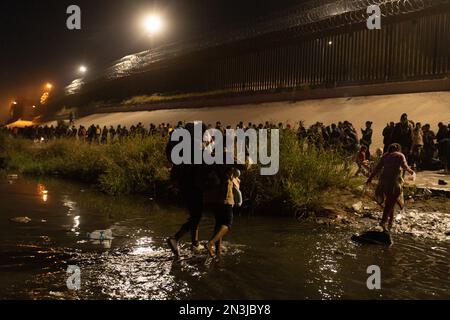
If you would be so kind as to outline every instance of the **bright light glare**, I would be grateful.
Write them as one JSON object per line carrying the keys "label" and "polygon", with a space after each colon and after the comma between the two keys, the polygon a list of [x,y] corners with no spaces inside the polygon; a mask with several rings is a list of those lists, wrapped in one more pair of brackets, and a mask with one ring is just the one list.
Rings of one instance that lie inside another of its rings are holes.
{"label": "bright light glare", "polygon": [[154,34],[158,33],[162,30],[163,26],[163,23],[162,18],[156,15],[152,15],[145,18],[143,24],[146,31],[150,34]]}
{"label": "bright light glare", "polygon": [[87,67],[83,65],[79,67],[79,72],[83,74],[87,72]]}
{"label": "bright light glare", "polygon": [[46,86],[47,89],[51,90],[53,87],[53,85],[49,83],[47,83]]}

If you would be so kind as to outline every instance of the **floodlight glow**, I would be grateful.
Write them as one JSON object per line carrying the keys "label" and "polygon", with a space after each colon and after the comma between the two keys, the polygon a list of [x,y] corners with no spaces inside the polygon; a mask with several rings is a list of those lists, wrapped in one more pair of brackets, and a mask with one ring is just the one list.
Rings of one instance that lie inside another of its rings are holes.
{"label": "floodlight glow", "polygon": [[143,24],[145,29],[148,33],[152,35],[158,33],[162,30],[164,25],[163,21],[160,16],[154,15],[152,15],[145,18]]}

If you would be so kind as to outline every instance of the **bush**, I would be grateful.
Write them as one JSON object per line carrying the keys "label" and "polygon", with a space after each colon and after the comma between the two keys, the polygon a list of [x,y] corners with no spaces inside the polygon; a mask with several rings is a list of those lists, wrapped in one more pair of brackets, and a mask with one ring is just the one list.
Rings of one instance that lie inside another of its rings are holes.
{"label": "bush", "polygon": [[298,140],[295,132],[285,131],[280,134],[280,170],[276,176],[260,176],[260,168],[255,166],[243,176],[243,185],[244,193],[251,195],[255,207],[266,208],[271,211],[279,210],[287,214],[295,212],[303,208],[311,208],[319,205],[320,198],[327,192],[334,188],[343,188],[352,186],[351,177],[351,167],[340,153],[330,150],[320,150],[313,147],[306,147],[304,143]]}
{"label": "bush", "polygon": [[109,145],[97,145],[66,139],[57,140],[42,144],[35,144],[30,141],[19,139],[14,139],[7,137],[4,145],[5,153],[9,157],[8,168],[24,174],[37,175],[56,175],[66,178],[74,179],[83,182],[95,184],[102,191],[112,195],[135,193],[146,193],[155,181],[167,181],[169,177],[169,169],[164,150],[165,143],[161,137],[150,137],[143,139],[136,137],[126,139],[122,142]]}
{"label": "bush", "polygon": [[[56,140],[43,144],[35,144],[31,141],[6,137],[2,137],[2,147],[0,151],[8,157],[8,168],[25,174],[40,175],[54,175],[94,184],[102,191],[112,195],[155,192],[157,188],[167,187],[170,175],[169,164],[165,156],[165,140],[159,136],[152,136],[143,139],[139,137],[130,137],[120,142],[107,145],[96,145],[69,139]],[[331,150],[320,150],[313,147],[306,147],[304,143],[299,142],[294,132],[285,131],[280,134],[280,170],[276,176],[260,176],[260,166],[256,165],[242,175],[242,186],[244,198],[250,198],[252,206],[260,210],[264,208],[274,213],[290,214],[306,208],[308,209],[320,205],[320,200],[329,191],[335,188],[344,188],[352,186],[351,167],[339,153]]]}

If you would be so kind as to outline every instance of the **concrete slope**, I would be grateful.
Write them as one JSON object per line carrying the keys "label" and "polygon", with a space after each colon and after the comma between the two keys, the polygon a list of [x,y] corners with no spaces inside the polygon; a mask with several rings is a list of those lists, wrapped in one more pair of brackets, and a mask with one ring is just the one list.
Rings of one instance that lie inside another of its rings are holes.
{"label": "concrete slope", "polygon": [[201,120],[207,123],[215,124],[218,119],[224,124],[234,125],[240,121],[258,123],[267,121],[280,122],[295,125],[302,119],[308,126],[318,121],[328,124],[335,122],[347,120],[353,123],[359,131],[367,120],[373,121],[374,135],[374,147],[383,145],[381,133],[387,122],[392,121],[399,121],[401,114],[406,112],[411,120],[430,124],[435,131],[439,121],[450,123],[450,92],[431,92],[429,93],[421,93],[371,96],[348,98],[338,98],[315,100],[309,100],[297,102],[283,102],[203,108],[129,112],[91,115],[77,120],[75,124],[87,126],[93,124],[117,126],[119,124],[129,126],[142,122],[146,127],[151,123],[171,122],[174,126],[179,120],[186,121]]}

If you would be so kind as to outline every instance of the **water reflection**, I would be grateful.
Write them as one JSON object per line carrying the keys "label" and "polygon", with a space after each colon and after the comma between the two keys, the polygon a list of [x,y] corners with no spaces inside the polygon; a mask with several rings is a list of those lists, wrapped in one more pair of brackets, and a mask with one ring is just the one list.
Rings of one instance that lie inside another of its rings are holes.
{"label": "water reflection", "polygon": [[[10,226],[0,231],[0,269],[14,264],[14,269],[8,269],[10,277],[0,277],[0,298],[7,297],[40,299],[73,298],[73,293],[68,292],[64,285],[67,276],[65,272],[68,263],[79,266],[82,270],[83,287],[74,298],[85,299],[338,299],[356,299],[449,298],[449,243],[419,239],[396,234],[395,245],[388,249],[377,246],[357,246],[348,240],[354,230],[315,227],[307,224],[299,224],[289,218],[237,217],[235,226],[224,244],[227,249],[221,261],[208,259],[206,254],[192,254],[186,241],[182,245],[182,260],[174,260],[164,238],[185,221],[185,214],[175,208],[157,207],[136,198],[113,198],[87,190],[80,192],[80,186],[46,181],[45,185],[20,181],[13,185],[0,183],[0,201],[21,212],[27,212],[34,222],[48,217],[48,223],[40,223],[38,227],[28,229],[27,234],[16,231],[23,226]],[[382,292],[372,292],[366,288],[367,265],[378,264],[383,272]],[[96,229],[112,229],[114,241],[90,241],[83,235]],[[201,228],[201,238],[206,239],[213,225],[213,217],[206,213]],[[52,194],[52,202],[45,206],[40,206],[44,194]],[[37,242],[44,234],[48,240]],[[36,198],[36,188],[40,196]]]}
{"label": "water reflection", "polygon": [[343,294],[344,294],[342,280],[342,262],[339,257],[335,252],[338,251],[338,246],[331,235],[320,235],[320,241],[317,241],[312,249],[308,270],[312,271],[311,277],[315,279],[314,283],[317,285],[317,291],[322,299],[337,299],[342,298]]}
{"label": "water reflection", "polygon": [[43,184],[38,184],[37,187],[38,193],[44,203],[46,203],[48,200],[48,196],[49,192]]}
{"label": "water reflection", "polygon": [[69,217],[73,217],[72,227],[71,227],[70,231],[74,233],[77,236],[81,235],[80,234],[80,221],[81,219],[80,210],[77,205],[77,202],[71,200],[70,196],[66,194],[67,195],[63,195],[61,200],[62,204],[67,210],[67,211],[66,215]]}
{"label": "water reflection", "polygon": [[137,240],[136,245],[132,250],[129,255],[153,255],[159,251],[157,249],[152,247],[153,241],[151,237],[144,237]]}

